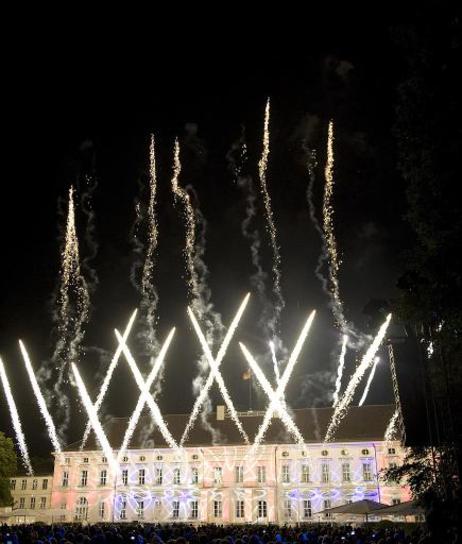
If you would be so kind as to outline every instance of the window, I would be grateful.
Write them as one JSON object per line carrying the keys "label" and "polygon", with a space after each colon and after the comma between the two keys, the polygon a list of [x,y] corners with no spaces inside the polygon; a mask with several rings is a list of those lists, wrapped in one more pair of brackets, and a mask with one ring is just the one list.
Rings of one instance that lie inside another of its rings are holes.
{"label": "window", "polygon": [[369,451],[368,449],[364,449],[361,451],[362,455],[369,455]]}
{"label": "window", "polygon": [[[324,510],[332,508],[331,507],[331,503],[330,499],[325,499],[323,502],[323,508]],[[328,513],[325,513],[324,516],[326,518],[328,518],[332,515]]]}
{"label": "window", "polygon": [[398,498],[393,498],[392,501],[392,505],[397,505],[401,503],[401,500]]}
{"label": "window", "polygon": [[90,463],[89,462],[89,458],[88,457],[84,457],[83,459],[83,463],[86,464]]}
{"label": "window", "polygon": [[105,516],[105,503],[100,501],[98,510],[99,514],[99,519],[104,520]]}
{"label": "window", "polygon": [[42,482],[42,490],[47,490],[48,488],[48,479],[43,479]]}
{"label": "window", "polygon": [[342,448],[341,453],[343,456],[347,456],[349,452],[347,451],[349,450],[343,449]]}
{"label": "window", "polygon": [[107,463],[107,457],[102,457],[102,463],[105,463],[103,464]]}
{"label": "window", "polygon": [[363,477],[364,481],[371,481],[372,479],[371,463],[363,463],[362,467],[363,471]]}
{"label": "window", "polygon": [[180,468],[175,468],[173,471],[173,484],[179,485],[181,482],[181,477]]}
{"label": "window", "polygon": [[20,509],[24,509],[25,507],[25,497],[20,497],[19,502],[19,507]]}
{"label": "window", "polygon": [[221,518],[222,516],[222,501],[220,500],[214,500],[214,518]]}
{"label": "window", "polygon": [[128,462],[128,456],[124,456],[123,458],[123,462]]}
{"label": "window", "polygon": [[127,501],[124,497],[121,501],[120,511],[119,514],[119,518],[123,520],[126,519],[126,513]]}
{"label": "window", "polygon": [[47,501],[46,497],[41,497],[40,502],[40,509],[45,509],[46,507],[46,499]]}
{"label": "window", "polygon": [[321,482],[324,483],[328,483],[330,479],[329,476],[329,465],[326,463],[322,463],[321,466]]}
{"label": "window", "polygon": [[139,469],[138,474],[138,485],[145,485],[145,469]]}
{"label": "window", "polygon": [[198,517],[198,501],[196,500],[194,500],[190,502],[190,515],[191,519],[197,519]]}
{"label": "window", "polygon": [[66,502],[62,502],[60,506],[61,511],[62,510],[66,510],[67,504],[66,506]]}
{"label": "window", "polygon": [[191,470],[191,483],[194,484],[198,484],[199,480],[199,473],[198,468],[194,467]]}
{"label": "window", "polygon": [[155,475],[155,481],[156,485],[162,485],[163,481],[163,472],[162,468],[156,468]]}
{"label": "window", "polygon": [[258,466],[257,469],[257,479],[258,483],[265,483],[266,481],[266,467],[264,466]]}
{"label": "window", "polygon": [[342,466],[342,478],[343,482],[349,482],[351,481],[350,464],[348,463],[343,463]]}
{"label": "window", "polygon": [[176,518],[175,519],[179,518],[180,504],[178,500],[174,500],[172,503],[172,518]]}
{"label": "window", "polygon": [[391,462],[388,464],[388,468],[391,469],[396,469],[397,467],[397,463],[395,462]]}
{"label": "window", "polygon": [[140,456],[139,460],[142,462],[144,462],[146,458],[144,457],[146,456]]}
{"label": "window", "polygon": [[122,483],[124,486],[128,485],[128,471],[127,469],[123,469],[122,472]]}
{"label": "window", "polygon": [[15,490],[16,488],[16,479],[12,479],[10,482],[10,488],[11,490]]}
{"label": "window", "polygon": [[259,501],[258,502],[258,518],[266,518],[267,516],[267,503],[265,500],[261,500]]}
{"label": "window", "polygon": [[284,502],[284,517],[287,519],[291,519],[292,515],[292,503],[291,499],[285,499]]}
{"label": "window", "polygon": [[71,461],[70,457],[66,457],[64,460],[64,464],[69,465],[70,465]]}
{"label": "window", "polygon": [[35,509],[36,499],[35,497],[31,497],[30,500],[30,509]]}
{"label": "window", "polygon": [[36,490],[38,486],[38,481],[37,479],[33,479],[32,484],[32,490]]}
{"label": "window", "polygon": [[62,476],[62,487],[68,487],[69,481],[69,472],[67,471],[63,471]]}
{"label": "window", "polygon": [[325,457],[328,456],[328,451],[326,450],[322,450],[321,453],[321,455]]}
{"label": "window", "polygon": [[309,483],[310,479],[309,469],[309,465],[305,464],[304,463],[301,467],[301,482],[304,483]]}
{"label": "window", "polygon": [[290,482],[289,465],[283,465],[282,468],[282,482],[284,483],[288,483]]}
{"label": "window", "polygon": [[396,449],[392,447],[388,448],[388,454],[391,455],[395,455],[396,453]]}
{"label": "window", "polygon": [[311,500],[303,500],[303,516],[305,519],[310,518],[312,517],[312,513]]}
{"label": "window", "polygon": [[244,477],[244,468],[241,464],[241,466],[236,466],[235,469],[235,483],[243,483]]}
{"label": "window", "polygon": [[222,483],[222,467],[215,467],[214,470],[214,484],[217,485],[221,485]]}
{"label": "window", "polygon": [[82,470],[81,473],[80,482],[80,486],[83,487],[87,486],[88,472],[87,470]]}
{"label": "window", "polygon": [[157,458],[158,461],[162,461],[163,457],[164,456],[158,455]]}
{"label": "window", "polygon": [[244,500],[237,500],[236,503],[236,518],[243,518],[245,517],[244,512]]}
{"label": "window", "polygon": [[137,500],[137,510],[136,508],[137,518],[140,519],[144,519],[144,501],[142,500]]}
{"label": "window", "polygon": [[287,457],[289,456],[289,452],[287,451],[283,451],[282,454],[283,457]]}
{"label": "window", "polygon": [[106,469],[102,469],[100,473],[100,486],[105,486],[107,482],[107,471]]}
{"label": "window", "polygon": [[87,519],[88,515],[88,502],[86,498],[84,497],[80,497],[77,502],[75,516],[76,521],[82,521]]}
{"label": "window", "polygon": [[25,479],[24,478],[21,482],[21,490],[26,490],[27,488],[27,480]]}

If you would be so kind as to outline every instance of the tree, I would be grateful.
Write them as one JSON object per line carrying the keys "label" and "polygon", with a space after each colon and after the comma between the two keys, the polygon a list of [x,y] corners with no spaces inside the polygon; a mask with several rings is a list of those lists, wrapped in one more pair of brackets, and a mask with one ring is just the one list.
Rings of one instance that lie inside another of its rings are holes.
{"label": "tree", "polygon": [[10,506],[12,503],[12,498],[10,490],[10,483],[9,478],[17,472],[17,459],[12,439],[5,436],[3,432],[0,431],[0,506]]}

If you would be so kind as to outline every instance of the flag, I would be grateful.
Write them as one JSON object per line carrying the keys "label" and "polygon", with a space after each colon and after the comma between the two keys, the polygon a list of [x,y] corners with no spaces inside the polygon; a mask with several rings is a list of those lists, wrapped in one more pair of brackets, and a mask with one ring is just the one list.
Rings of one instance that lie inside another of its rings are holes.
{"label": "flag", "polygon": [[245,380],[250,380],[251,378],[251,371],[249,367],[242,375],[242,379]]}

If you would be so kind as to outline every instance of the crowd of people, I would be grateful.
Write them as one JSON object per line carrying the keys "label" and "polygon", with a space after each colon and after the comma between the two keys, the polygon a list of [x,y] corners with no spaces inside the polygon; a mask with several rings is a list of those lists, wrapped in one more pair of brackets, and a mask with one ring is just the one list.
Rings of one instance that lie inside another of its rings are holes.
{"label": "crowd of people", "polygon": [[0,544],[210,544],[384,544],[424,544],[431,542],[422,526],[417,526],[408,534],[401,528],[390,526],[381,528],[365,525],[360,527],[320,524],[312,524],[304,526],[246,525],[233,526],[205,525],[199,526],[170,524],[120,524],[86,525],[75,524],[61,525],[35,525],[0,526]]}

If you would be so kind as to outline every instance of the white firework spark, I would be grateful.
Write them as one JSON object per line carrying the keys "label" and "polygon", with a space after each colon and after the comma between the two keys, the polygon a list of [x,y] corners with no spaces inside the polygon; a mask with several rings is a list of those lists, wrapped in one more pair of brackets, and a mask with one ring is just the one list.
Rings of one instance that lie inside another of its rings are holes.
{"label": "white firework spark", "polygon": [[335,390],[333,396],[333,407],[335,407],[339,400],[339,396],[341,387],[342,379],[345,363],[345,359],[348,340],[348,336],[343,334],[343,338],[341,352],[339,357],[339,361],[337,371],[337,375],[335,385]]}
{"label": "white firework spark", "polygon": [[29,355],[23,342],[19,339],[19,345],[26,368],[32,387],[35,396],[41,413],[46,425],[49,437],[53,446],[55,452],[61,452],[61,448],[54,423],[47,406],[44,398],[37,381]]}
{"label": "white firework spark", "polygon": [[397,409],[396,408],[387,426],[384,437],[384,440],[388,442],[394,440],[396,435],[397,427],[399,419],[399,410]]}
{"label": "white firework spark", "polygon": [[279,382],[280,378],[279,365],[277,359],[274,342],[270,340],[269,344],[273,365],[274,372],[276,383],[277,385]]}
{"label": "white firework spark", "polygon": [[366,399],[376,371],[377,366],[380,360],[380,358],[375,356],[374,363],[371,370],[362,395],[360,400],[358,404],[358,406],[362,406],[364,403]]}
{"label": "white firework spark", "polygon": [[[200,393],[197,397],[190,417],[181,439],[180,444],[183,445],[189,434],[202,406],[208,397],[208,392],[216,378],[218,369],[226,353],[227,349],[247,305],[251,293],[248,293],[241,304],[225,336],[215,359],[208,360],[211,370],[205,383],[202,387]],[[194,318],[194,316],[189,309],[190,317]],[[206,341],[206,343],[208,352],[211,352]],[[214,364],[210,364],[211,360]]]}
{"label": "white firework spark", "polygon": [[175,332],[175,327],[170,332],[161,349],[157,357],[150,373],[141,392],[135,409],[130,418],[128,426],[124,436],[123,441],[118,453],[118,461],[120,461],[124,453],[128,447],[139,420],[139,418],[150,394],[150,390],[154,381],[159,373],[163,364],[167,352]]}
{"label": "white firework spark", "polygon": [[333,438],[334,434],[340,423],[345,416],[354,396],[356,389],[365,373],[374,361],[374,358],[386,334],[392,316],[390,313],[384,322],[381,326],[377,334],[350,380],[343,395],[336,406],[328,427],[325,438],[325,442],[329,441]]}
{"label": "white firework spark", "polygon": [[8,379],[3,362],[0,357],[0,376],[7,401],[16,438],[20,451],[23,464],[30,476],[34,474],[25,438],[16,405],[13,397]]}
{"label": "white firework spark", "polygon": [[[119,343],[106,373],[94,406],[97,414],[100,409],[108,389],[111,379],[122,353],[122,345]],[[130,333],[138,311],[136,309],[131,316],[123,335],[124,342],[126,342]],[[81,445],[80,449],[83,449],[88,439],[91,429],[91,423],[90,419],[87,423]]]}

